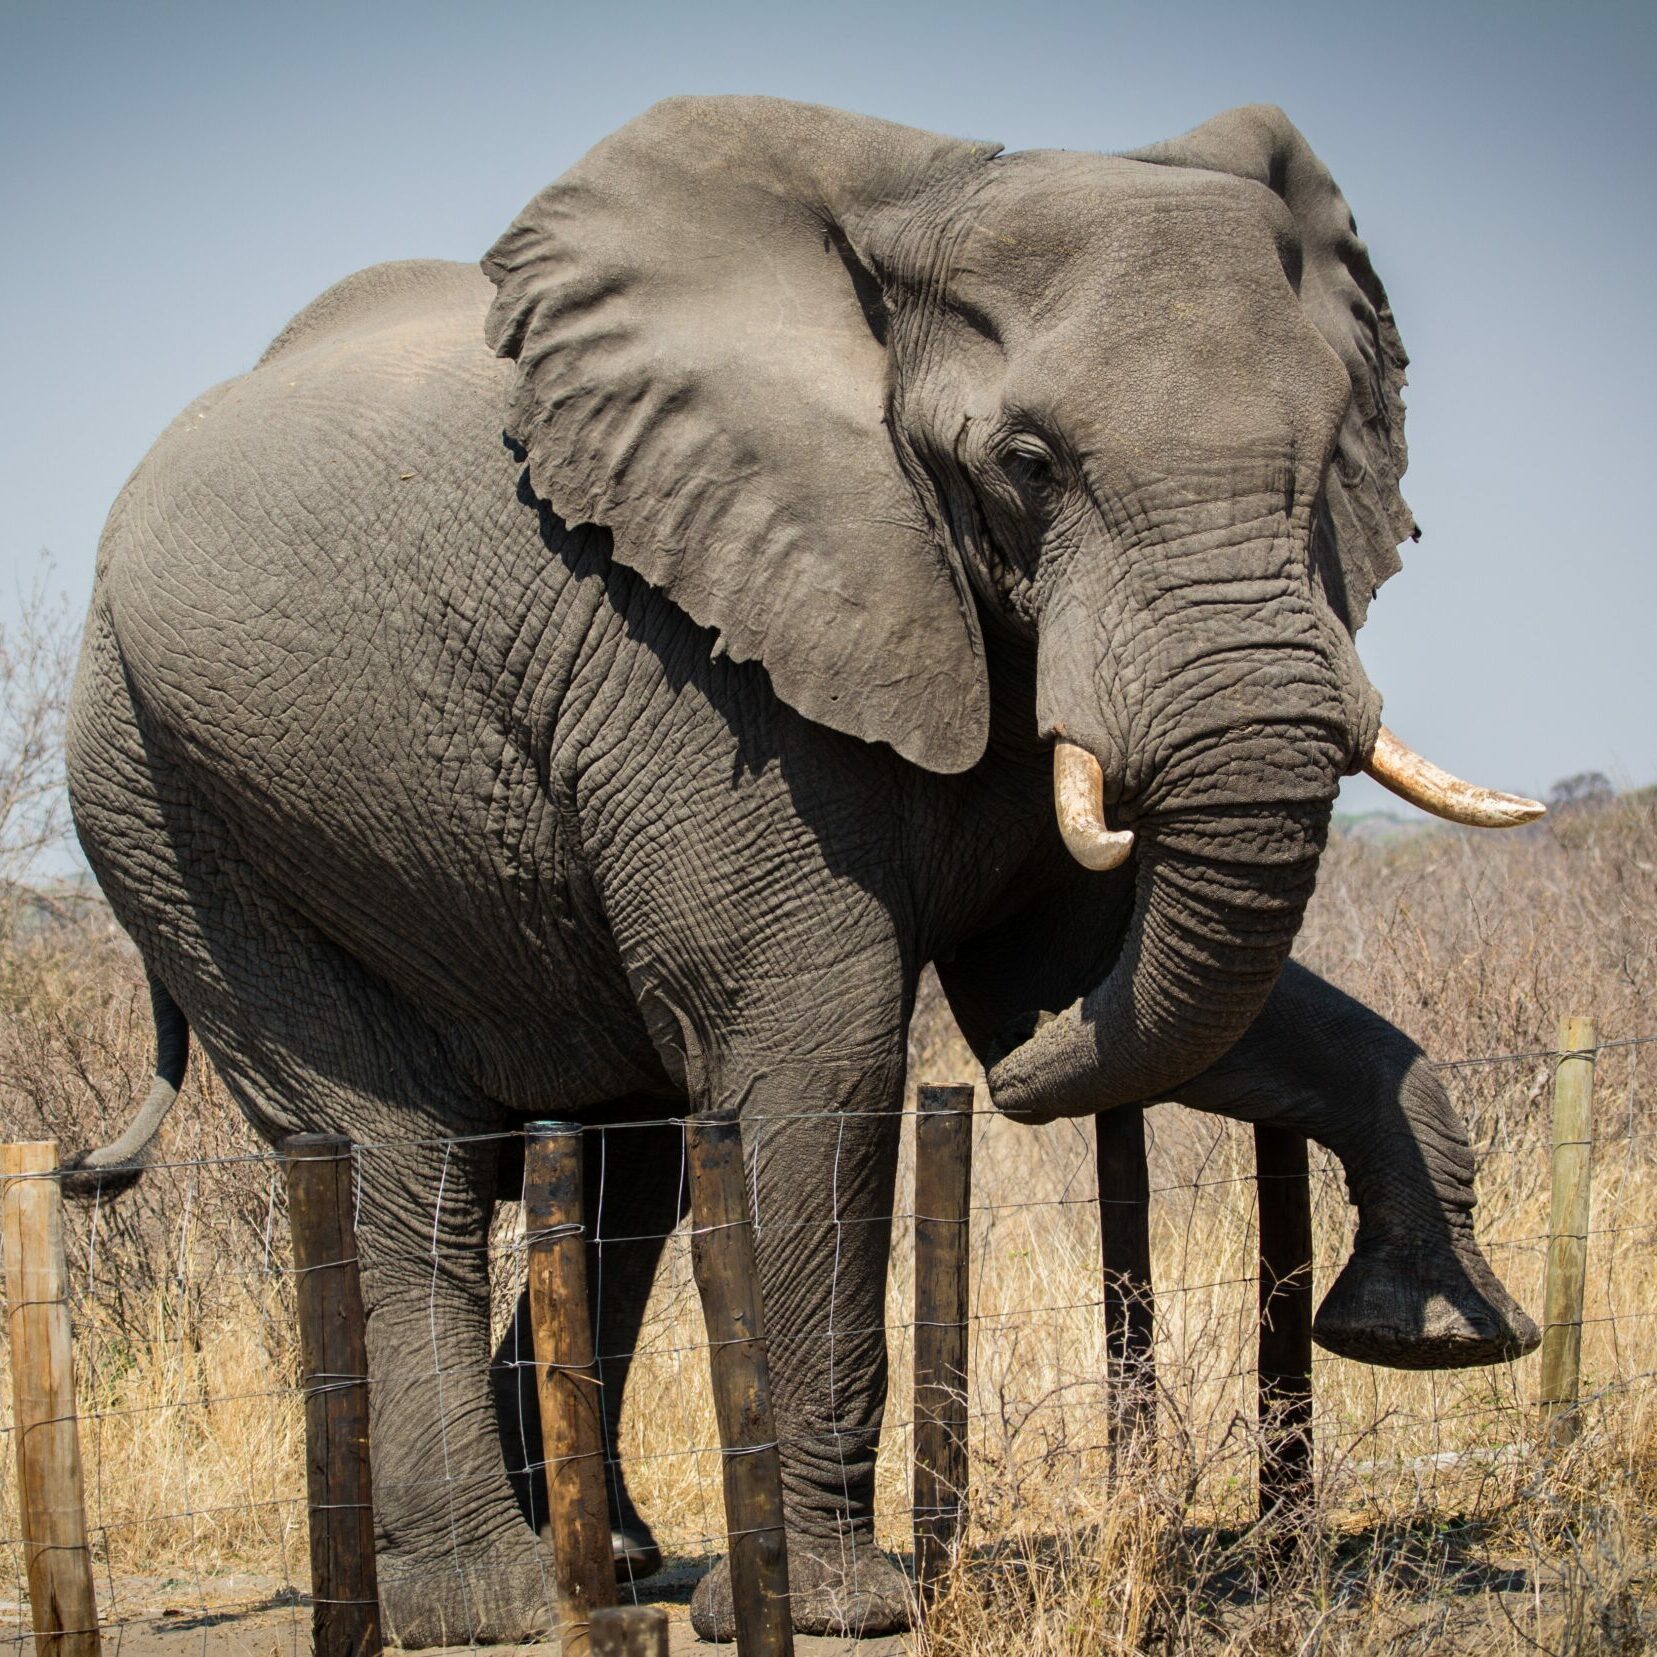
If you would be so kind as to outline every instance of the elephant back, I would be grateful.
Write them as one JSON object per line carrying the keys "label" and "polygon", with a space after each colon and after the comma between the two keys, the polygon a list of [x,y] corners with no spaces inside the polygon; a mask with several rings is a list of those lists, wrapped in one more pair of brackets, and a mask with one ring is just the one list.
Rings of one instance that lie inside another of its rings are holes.
{"label": "elephant back", "polygon": [[332,333],[347,330],[361,321],[386,321],[393,313],[414,313],[475,298],[481,312],[493,295],[493,289],[474,264],[443,260],[413,259],[382,263],[360,270],[332,285],[292,317],[261,356],[255,368],[261,368]]}

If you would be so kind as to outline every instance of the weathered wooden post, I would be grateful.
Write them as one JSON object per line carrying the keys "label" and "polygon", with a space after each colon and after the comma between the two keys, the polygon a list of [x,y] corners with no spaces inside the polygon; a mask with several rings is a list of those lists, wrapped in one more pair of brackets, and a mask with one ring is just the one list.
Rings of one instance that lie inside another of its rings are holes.
{"label": "weathered wooden post", "polygon": [[383,1647],[377,1577],[369,1436],[369,1394],[364,1313],[354,1226],[352,1145],[345,1137],[306,1133],[283,1141],[297,1282],[297,1301],[305,1409],[314,1650],[318,1657],[379,1657]]}
{"label": "weathered wooden post", "polygon": [[948,1571],[960,1535],[967,1478],[967,1409],[969,1245],[973,1091],[971,1084],[919,1088],[915,1146],[915,1261],[913,1530],[917,1588],[923,1607]]}
{"label": "weathered wooden post", "polygon": [[1259,1508],[1261,1518],[1297,1519],[1310,1510],[1314,1497],[1311,1378],[1313,1301],[1311,1216],[1307,1145],[1302,1134],[1257,1123],[1254,1127],[1259,1253],[1258,1420],[1260,1429]]}
{"label": "weathered wooden post", "polygon": [[12,1385],[18,1501],[36,1651],[39,1657],[96,1657],[100,1643],[91,1559],[86,1530],[63,1231],[58,1149],[54,1142],[23,1142],[0,1146],[0,1236],[3,1240]]}
{"label": "weathered wooden post", "polygon": [[582,1128],[576,1123],[539,1122],[526,1128],[523,1222],[528,1243],[528,1293],[535,1359],[562,1645],[565,1657],[581,1657],[590,1650],[590,1629],[597,1610],[616,1604],[617,1590],[606,1486],[603,1410],[588,1295]]}
{"label": "weathered wooden post", "polygon": [[1149,1187],[1143,1108],[1130,1105],[1095,1115],[1096,1156],[1107,1367],[1111,1417],[1110,1459],[1112,1469],[1153,1443],[1156,1422],[1155,1317],[1149,1224]]}
{"label": "weathered wooden post", "polygon": [[669,1631],[667,1613],[660,1607],[629,1606],[601,1608],[594,1611],[591,1622],[591,1657],[669,1657]]}
{"label": "weathered wooden post", "polygon": [[713,1394],[722,1447],[724,1497],[737,1644],[742,1657],[793,1657],[793,1644],[779,1454],[770,1392],[765,1331],[739,1124],[735,1112],[721,1111],[692,1117],[685,1128],[692,1207],[692,1258],[709,1341]]}
{"label": "weathered wooden post", "polygon": [[1553,1110],[1551,1213],[1546,1282],[1540,1406],[1550,1444],[1562,1448],[1575,1438],[1579,1425],[1580,1367],[1591,1193],[1592,1104],[1597,1037],[1593,1020],[1569,1016],[1559,1023]]}

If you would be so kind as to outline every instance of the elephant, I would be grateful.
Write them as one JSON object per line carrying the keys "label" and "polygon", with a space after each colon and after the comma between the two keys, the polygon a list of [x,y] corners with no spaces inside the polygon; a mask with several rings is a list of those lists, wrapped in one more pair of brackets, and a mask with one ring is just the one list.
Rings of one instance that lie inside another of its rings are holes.
{"label": "elephant", "polygon": [[[738,1109],[759,1211],[788,1213],[758,1239],[797,1629],[881,1632],[907,1623],[907,1578],[873,1542],[873,1481],[887,1371],[883,1311],[909,1014],[929,962],[1002,1110],[1029,1121],[1164,1100],[1301,1129],[1341,1159],[1359,1218],[1353,1253],[1320,1309],[1316,1335],[1332,1351],[1400,1367],[1495,1363],[1533,1348],[1538,1334],[1478,1250],[1468,1137],[1438,1076],[1406,1034],[1290,960],[1343,776],[1365,769],[1440,816],[1497,826],[1541,809],[1442,774],[1386,731],[1353,638],[1415,524],[1402,499],[1404,350],[1383,288],[1334,180],[1280,109],[1248,106],[1135,153],[1013,152],[810,105],[745,96],[669,99],[616,131],[531,202],[480,263],[400,262],[351,275],[294,317],[251,371],[208,391],[173,423],[122,490],[104,533],[69,722],[69,786],[81,845],[152,978],[160,1056],[154,1089],[128,1134],[79,1158],[75,1188],[112,1190],[140,1172],[195,1035],[260,1135],[331,1131],[359,1144],[380,1579],[387,1626],[402,1645],[525,1639],[551,1619],[519,1368],[490,1362],[486,1233],[495,1202],[518,1192],[511,1135],[532,1118],[636,1125],[607,1136],[602,1353],[630,1352],[660,1250],[681,1215],[679,1117]],[[619,1470],[611,1493],[617,1558],[642,1574],[660,1557]],[[731,1637],[726,1564],[697,1585],[692,1618],[704,1637]],[[616,1423],[626,1359],[606,1362],[605,1410]]]}

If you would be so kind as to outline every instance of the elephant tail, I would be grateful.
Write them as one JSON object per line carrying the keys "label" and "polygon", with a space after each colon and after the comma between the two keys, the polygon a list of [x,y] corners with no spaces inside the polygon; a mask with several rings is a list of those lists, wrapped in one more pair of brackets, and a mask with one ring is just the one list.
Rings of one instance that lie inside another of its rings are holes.
{"label": "elephant tail", "polygon": [[62,1190],[70,1199],[86,1201],[116,1196],[131,1188],[139,1179],[148,1160],[149,1149],[177,1097],[186,1069],[190,1045],[188,1024],[183,1013],[163,984],[151,973],[149,984],[155,1031],[156,1053],[154,1078],[144,1104],[122,1134],[108,1144],[73,1154],[63,1164]]}

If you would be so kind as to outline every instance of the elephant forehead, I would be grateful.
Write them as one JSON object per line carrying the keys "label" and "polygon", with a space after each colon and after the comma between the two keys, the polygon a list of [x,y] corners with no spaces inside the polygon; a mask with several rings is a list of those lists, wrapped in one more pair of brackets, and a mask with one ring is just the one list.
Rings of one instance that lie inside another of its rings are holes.
{"label": "elephant forehead", "polygon": [[1176,437],[1195,452],[1271,454],[1274,468],[1287,447],[1301,445],[1320,455],[1347,405],[1348,383],[1340,363],[1308,317],[1290,282],[1292,230],[1280,199],[1248,180],[1103,156],[1038,155],[1012,158],[1014,166],[975,199],[972,232],[963,239],[949,276],[954,300],[987,322],[1003,348],[998,378],[1005,399],[1033,413],[1044,411],[1080,450],[1123,439],[1164,449]]}
{"label": "elephant forehead", "polygon": [[1263,274],[1281,272],[1281,253],[1295,241],[1295,228],[1285,205],[1273,192],[1249,180],[1200,169],[1167,168],[1119,157],[1028,151],[991,164],[972,201],[968,227],[955,246],[954,270],[958,280],[980,289],[976,299],[991,302],[995,290],[1038,310],[1055,301],[1159,289],[1249,267]]}
{"label": "elephant forehead", "polygon": [[1006,338],[998,384],[1005,402],[1046,420],[1082,452],[1092,449],[1095,431],[1138,436],[1163,448],[1176,436],[1197,448],[1231,452],[1260,442],[1275,454],[1287,443],[1321,455],[1345,409],[1349,389],[1344,370],[1282,277],[1264,284],[1205,257],[1139,280],[1114,269],[1069,284]]}
{"label": "elephant forehead", "polygon": [[1279,310],[1245,293],[1224,313],[1204,305],[1170,303],[1152,326],[1120,328],[1077,317],[1009,358],[1002,388],[1008,401],[1063,431],[1072,447],[1083,456],[1107,456],[1123,446],[1171,461],[1176,454],[1247,464],[1250,455],[1275,477],[1294,453],[1316,461],[1325,453],[1347,405],[1348,384],[1338,360],[1293,303]]}

